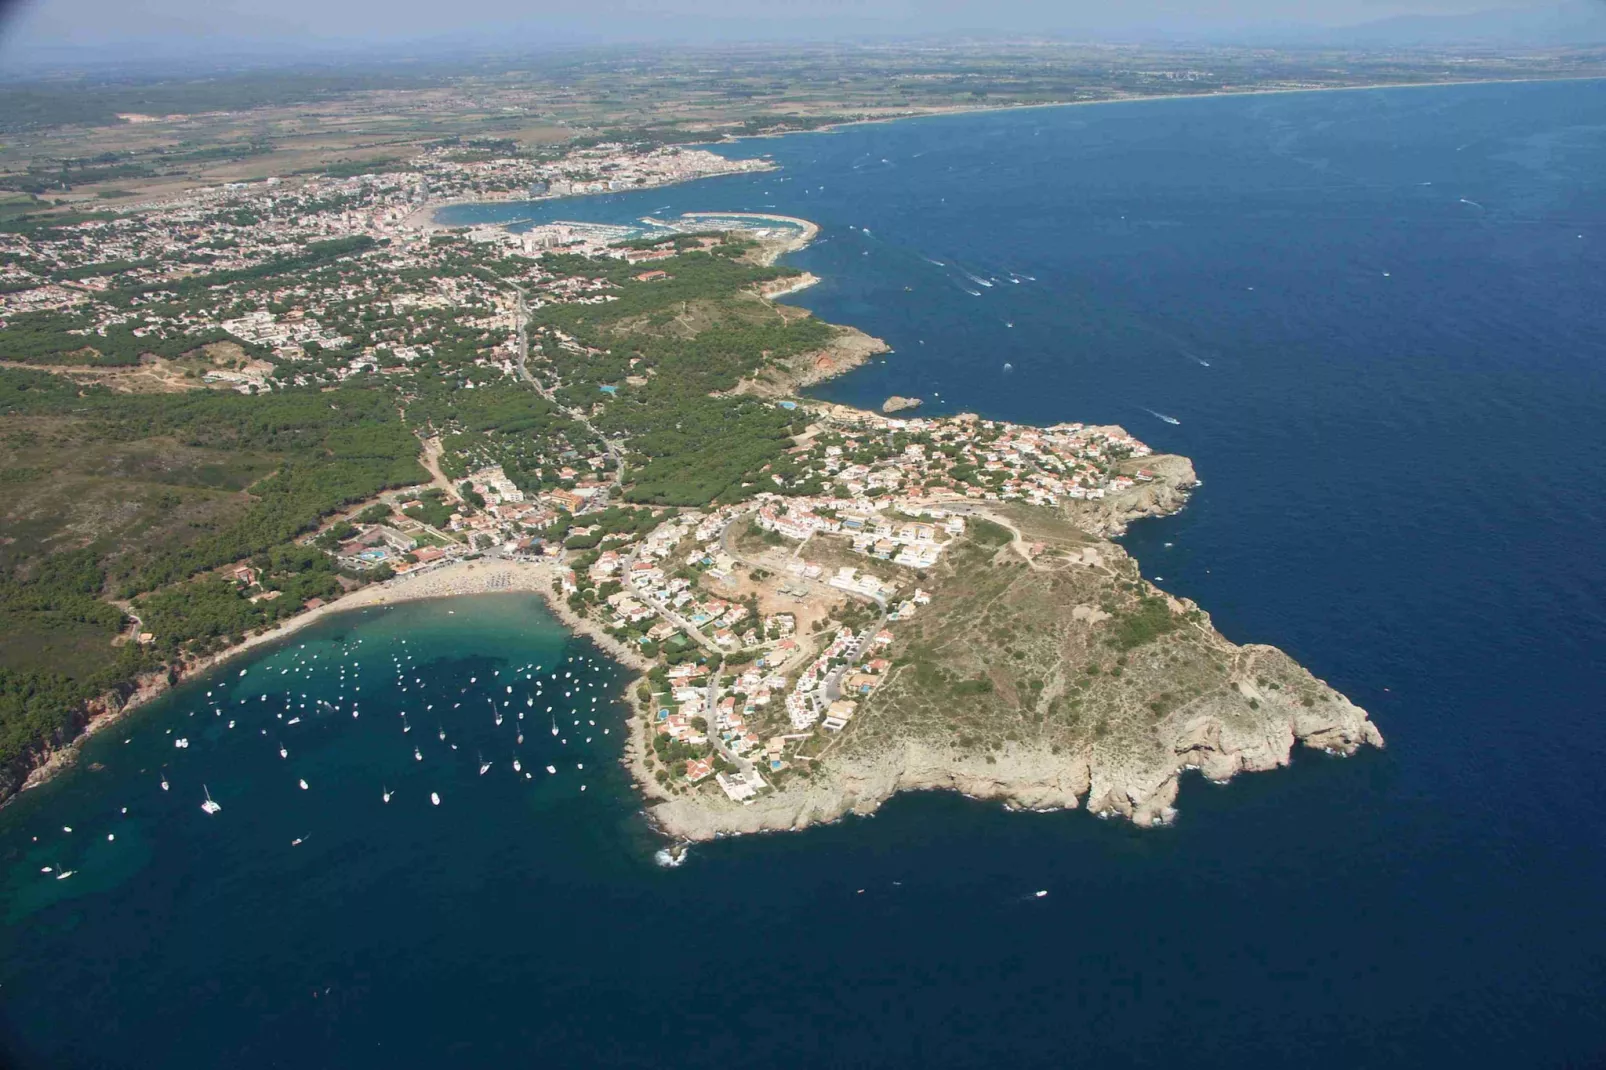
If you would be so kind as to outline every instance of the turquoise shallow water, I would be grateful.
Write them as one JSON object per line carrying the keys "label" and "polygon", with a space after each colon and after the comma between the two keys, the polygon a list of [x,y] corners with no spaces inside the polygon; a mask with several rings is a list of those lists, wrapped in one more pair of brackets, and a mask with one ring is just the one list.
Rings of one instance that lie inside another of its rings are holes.
{"label": "turquoise shallow water", "polygon": [[[553,205],[463,209],[461,218],[565,217],[615,221],[684,210],[772,210],[818,220],[823,239],[794,259],[826,280],[790,300],[888,339],[898,352],[820,391],[862,405],[895,393],[1011,419],[1121,421],[1158,446],[1190,454],[1206,482],[1180,516],[1139,526],[1126,541],[1164,588],[1198,599],[1233,640],[1275,642],[1373,712],[1391,746],[1344,762],[1313,756],[1222,788],[1185,781],[1176,828],[1142,832],[1075,813],[1021,816],[945,794],[895,799],[873,820],[697,847],[683,867],[664,870],[611,750],[618,730],[589,745],[597,764],[536,784],[512,777],[506,731],[466,700],[443,749],[426,717],[404,739],[396,712],[421,696],[382,689],[358,720],[305,721],[282,761],[268,738],[220,729],[191,690],[95,741],[86,767],[0,813],[0,1026],[14,1062],[29,1067],[480,1065],[489,1062],[656,1067],[758,1058],[784,1066],[1585,1066],[1606,1060],[1606,799],[1599,685],[1606,639],[1606,569],[1598,550],[1606,487],[1606,86],[1572,83],[1181,101],[952,117],[741,144],[720,151],[773,153],[782,172]],[[307,644],[361,639],[365,674],[408,646],[428,687],[449,693],[497,669],[582,655],[529,598],[491,596],[396,609],[308,632]],[[268,673],[256,658],[219,674],[235,698]],[[226,808],[210,819],[197,808],[204,780]],[[37,870],[58,861],[81,868],[59,884]],[[151,781],[166,760],[174,791]],[[479,778],[474,750],[497,764]]]}
{"label": "turquoise shallow water", "polygon": [[[348,1001],[355,962],[376,955],[391,979],[433,969],[431,955],[457,924],[510,925],[531,936],[564,922],[528,913],[513,900],[489,913],[485,897],[562,895],[569,882],[623,869],[651,869],[655,843],[634,813],[630,785],[617,760],[622,740],[616,667],[560,628],[534,595],[481,596],[354,611],[315,625],[267,652],[229,663],[95,737],[83,753],[81,768],[8,807],[0,849],[5,851],[5,992],[51,1004],[85,998],[86,973],[112,992],[128,984],[151,994],[149,1008],[117,998],[83,1035],[51,1023],[39,1032],[47,1063],[90,1055],[76,1045],[139,1041],[129,1065],[211,1065],[210,1044],[251,1045],[258,1029]],[[58,968],[48,966],[64,940],[90,953]],[[200,806],[207,788],[223,810],[210,816]],[[40,873],[45,866],[74,871],[67,880]],[[600,828],[613,834],[604,850],[594,840]]]}

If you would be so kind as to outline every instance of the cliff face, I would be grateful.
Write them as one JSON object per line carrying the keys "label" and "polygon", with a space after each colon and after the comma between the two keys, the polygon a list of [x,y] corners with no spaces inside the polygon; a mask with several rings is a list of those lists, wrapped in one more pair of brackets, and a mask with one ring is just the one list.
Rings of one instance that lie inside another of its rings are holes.
{"label": "cliff face", "polygon": [[8,801],[19,792],[40,783],[73,761],[86,731],[92,730],[92,726],[115,718],[125,707],[125,697],[121,692],[112,691],[87,702],[72,710],[66,723],[53,735],[46,745],[27,749],[0,767],[0,805]]}

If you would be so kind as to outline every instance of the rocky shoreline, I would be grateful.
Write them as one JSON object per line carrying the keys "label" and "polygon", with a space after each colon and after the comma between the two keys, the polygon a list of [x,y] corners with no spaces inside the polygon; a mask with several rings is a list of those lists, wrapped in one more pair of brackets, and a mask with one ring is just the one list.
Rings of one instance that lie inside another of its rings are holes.
{"label": "rocky shoreline", "polygon": [[[1290,765],[1295,744],[1336,756],[1351,756],[1364,746],[1384,747],[1383,736],[1364,711],[1273,646],[1235,645],[1218,635],[1202,612],[1200,623],[1223,660],[1231,664],[1231,687],[1200,697],[1169,713],[1140,741],[1128,735],[1064,750],[1043,740],[1014,740],[995,751],[955,753],[946,739],[914,738],[856,748],[846,736],[813,778],[795,778],[742,804],[706,788],[693,795],[671,795],[658,786],[638,757],[630,765],[649,800],[648,816],[665,835],[687,843],[749,833],[798,830],[848,816],[874,814],[891,796],[904,791],[953,790],[972,798],[1002,801],[1008,808],[1038,811],[1083,808],[1102,818],[1120,817],[1146,828],[1171,824],[1181,778],[1191,771],[1222,785],[1240,773],[1267,771]],[[1184,456],[1158,455],[1142,460],[1156,478],[1103,501],[1069,503],[1064,513],[1079,529],[1108,538],[1121,534],[1134,519],[1180,511],[1196,481],[1191,463]],[[1149,591],[1185,613],[1198,607],[1149,585]],[[630,736],[646,746],[646,722],[636,719]],[[1111,543],[1100,551],[1107,562],[1126,555]],[[859,715],[874,718],[873,707]]]}
{"label": "rocky shoreline", "polygon": [[[692,842],[748,833],[798,830],[853,815],[870,816],[895,794],[906,791],[951,790],[975,799],[998,800],[1010,808],[1037,811],[1085,808],[1100,818],[1121,817],[1145,828],[1170,824],[1181,778],[1191,770],[1220,785],[1241,773],[1269,771],[1290,764],[1295,743],[1334,754],[1351,755],[1364,745],[1383,746],[1383,737],[1360,709],[1333,691],[1334,700],[1310,709],[1281,698],[1255,725],[1211,709],[1184,712],[1162,726],[1168,758],[1153,765],[1125,762],[1094,747],[1077,754],[1060,754],[1045,746],[1014,742],[987,756],[956,757],[945,747],[915,741],[881,754],[837,758],[818,779],[762,795],[745,805],[711,794],[673,798],[650,807],[650,817],[667,836]],[[1274,647],[1244,648],[1281,656]]]}
{"label": "rocky shoreline", "polygon": [[[1279,672],[1298,674],[1321,694],[1321,702],[1295,702],[1291,692],[1254,689],[1252,672],[1238,677],[1233,694],[1206,696],[1179,708],[1159,724],[1143,761],[1128,747],[1091,743],[1074,752],[1030,741],[1014,741],[988,754],[954,754],[944,741],[909,739],[890,745],[837,751],[814,778],[792,780],[741,805],[706,786],[689,796],[659,786],[647,764],[652,742],[649,712],[635,699],[636,686],[651,664],[637,652],[608,635],[598,623],[575,613],[555,591],[556,570],[551,564],[478,559],[366,587],[263,632],[226,651],[151,674],[130,695],[105,695],[86,710],[82,732],[34,767],[21,789],[34,786],[71,764],[84,740],[159,696],[179,680],[194,676],[254,647],[286,638],[323,617],[369,606],[500,590],[539,593],[558,621],[637,673],[627,686],[630,725],[622,758],[646,801],[648,817],[665,835],[689,842],[754,832],[800,829],[853,814],[870,815],[897,792],[943,789],[1031,810],[1086,808],[1102,817],[1119,816],[1145,826],[1169,824],[1181,776],[1193,769],[1215,782],[1289,764],[1295,743],[1346,756],[1366,745],[1383,746],[1383,738],[1364,712],[1272,647],[1223,645],[1235,659],[1274,661]],[[1063,515],[1089,536],[1109,538],[1121,534],[1133,520],[1180,511],[1197,479],[1188,458],[1162,455],[1143,459],[1153,477],[1110,499],[1068,503]],[[831,346],[799,358],[763,382],[746,382],[738,389],[776,398],[844,373],[889,350],[885,343],[851,327],[839,327]],[[819,281],[807,274],[760,292],[768,300]],[[804,244],[818,230],[810,224],[804,237],[762,250],[767,261]],[[891,398],[894,408],[913,407],[917,399]]]}

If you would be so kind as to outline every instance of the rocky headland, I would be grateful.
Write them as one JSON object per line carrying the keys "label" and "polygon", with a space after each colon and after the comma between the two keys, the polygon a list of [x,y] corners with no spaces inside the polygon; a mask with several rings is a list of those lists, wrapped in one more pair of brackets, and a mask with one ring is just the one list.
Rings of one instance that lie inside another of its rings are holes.
{"label": "rocky headland", "polygon": [[1296,744],[1336,756],[1383,744],[1383,737],[1361,709],[1272,646],[1234,644],[1215,630],[1204,610],[1145,581],[1126,550],[1108,540],[1138,518],[1180,510],[1196,480],[1187,458],[1162,454],[1141,459],[1152,479],[1099,501],[1074,502],[1057,509],[1005,503],[955,505],[1010,531],[1008,543],[967,542],[925,575],[933,602],[912,621],[897,624],[890,674],[813,762],[802,762],[753,799],[736,803],[710,785],[692,793],[666,790],[652,780],[640,759],[648,740],[644,719],[637,720],[632,761],[655,823],[669,836],[688,841],[752,832],[798,829],[851,814],[871,814],[897,792],[943,789],[1031,810],[1079,808],[1153,827],[1173,821],[1179,783],[1190,771],[1217,783],[1290,764]]}

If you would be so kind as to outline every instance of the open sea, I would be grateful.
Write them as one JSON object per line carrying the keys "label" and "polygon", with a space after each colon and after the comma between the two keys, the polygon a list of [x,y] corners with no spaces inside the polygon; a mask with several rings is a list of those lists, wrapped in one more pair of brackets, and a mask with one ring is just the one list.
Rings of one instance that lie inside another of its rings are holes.
{"label": "open sea", "polygon": [[192,683],[92,740],[76,769],[0,811],[0,1059],[22,1068],[704,1067],[743,1059],[783,1067],[1592,1066],[1606,1064],[1606,297],[1606,82],[1571,82],[1179,100],[961,115],[746,142],[719,152],[772,155],[781,171],[582,201],[452,209],[449,221],[570,218],[614,222],[691,210],[769,210],[819,221],[821,240],[789,261],[825,280],[789,300],[889,340],[896,353],[818,390],[825,398],[870,406],[895,393],[1007,420],[1119,422],[1156,446],[1192,456],[1204,483],[1182,515],[1139,524],[1126,541],[1160,587],[1198,600],[1230,639],[1279,645],[1371,712],[1390,745],[1346,761],[1302,753],[1288,770],[1183,786],[1175,827],[1142,831],[1075,812],[1018,815],[948,794],[897,798],[878,815],[811,831],[698,845],[679,868],[664,868],[618,759],[624,674],[523,595],[492,595],[346,614]]}

